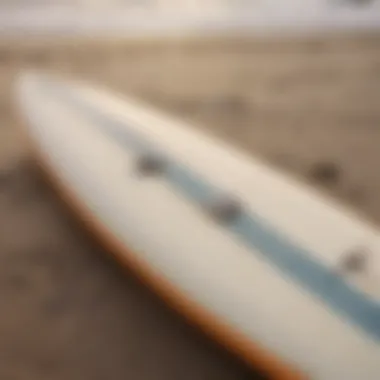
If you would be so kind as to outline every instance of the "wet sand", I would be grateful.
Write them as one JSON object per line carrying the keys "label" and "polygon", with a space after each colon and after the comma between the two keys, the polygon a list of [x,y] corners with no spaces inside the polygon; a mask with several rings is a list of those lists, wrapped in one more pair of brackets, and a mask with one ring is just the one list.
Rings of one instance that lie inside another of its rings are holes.
{"label": "wet sand", "polygon": [[0,310],[0,378],[20,380],[96,379],[253,379],[258,377],[187,325],[129,274],[125,275],[107,255],[83,230],[39,174],[28,152],[11,99],[11,87],[15,75],[24,67],[45,68],[90,79],[120,91],[130,93],[193,122],[196,128],[203,128],[234,143],[312,184],[376,222],[380,222],[380,173],[377,168],[380,153],[380,35],[357,37],[335,37],[302,41],[263,41],[253,39],[206,41],[179,41],[147,43],[52,42],[40,44],[0,41]]}

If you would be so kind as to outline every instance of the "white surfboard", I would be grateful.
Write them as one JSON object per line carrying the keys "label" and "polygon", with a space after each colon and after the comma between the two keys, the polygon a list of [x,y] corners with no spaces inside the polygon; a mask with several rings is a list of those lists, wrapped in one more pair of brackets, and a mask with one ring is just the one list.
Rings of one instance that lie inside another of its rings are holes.
{"label": "white surfboard", "polygon": [[379,380],[380,373],[380,238],[378,229],[310,188],[280,173],[261,162],[176,120],[137,102],[76,81],[63,80],[46,75],[27,73],[20,77],[17,86],[17,101],[24,118],[37,155],[68,199],[109,246],[120,262],[133,268],[177,308],[250,363],[263,369],[277,379],[356,380]]}

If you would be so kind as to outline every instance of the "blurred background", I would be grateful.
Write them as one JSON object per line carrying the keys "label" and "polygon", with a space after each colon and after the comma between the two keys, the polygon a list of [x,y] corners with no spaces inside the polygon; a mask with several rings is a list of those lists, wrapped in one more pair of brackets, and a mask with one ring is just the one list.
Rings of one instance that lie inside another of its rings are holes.
{"label": "blurred background", "polygon": [[13,80],[20,70],[31,67],[69,74],[134,96],[190,121],[193,126],[219,136],[329,194],[376,222],[380,221],[380,173],[377,167],[380,157],[380,0],[133,0],[129,1],[83,0],[52,1],[0,0],[0,378],[5,380],[112,379],[253,379],[260,378],[184,323],[129,274],[125,275],[82,230],[42,179],[31,161],[12,96]]}

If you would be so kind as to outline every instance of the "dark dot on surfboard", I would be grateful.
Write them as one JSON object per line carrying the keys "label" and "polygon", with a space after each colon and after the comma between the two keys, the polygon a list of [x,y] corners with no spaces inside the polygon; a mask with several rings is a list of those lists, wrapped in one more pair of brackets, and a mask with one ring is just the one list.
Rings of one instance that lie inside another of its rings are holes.
{"label": "dark dot on surfboard", "polygon": [[366,269],[366,267],[368,260],[368,252],[366,249],[362,248],[356,248],[349,252],[347,252],[343,259],[341,261],[341,266],[345,271],[350,272],[360,272]]}
{"label": "dark dot on surfboard", "polygon": [[309,175],[313,180],[325,185],[331,185],[335,184],[340,180],[341,174],[341,170],[337,164],[330,162],[320,162],[315,164],[311,167],[309,171]]}
{"label": "dark dot on surfboard", "polygon": [[157,175],[163,173],[166,167],[166,163],[163,158],[154,154],[143,154],[137,158],[136,165],[136,170],[139,175],[146,176]]}
{"label": "dark dot on surfboard", "polygon": [[209,213],[213,218],[219,222],[224,223],[228,223],[232,222],[238,218],[241,214],[242,210],[242,206],[236,199],[225,197],[221,197],[210,202],[206,207]]}

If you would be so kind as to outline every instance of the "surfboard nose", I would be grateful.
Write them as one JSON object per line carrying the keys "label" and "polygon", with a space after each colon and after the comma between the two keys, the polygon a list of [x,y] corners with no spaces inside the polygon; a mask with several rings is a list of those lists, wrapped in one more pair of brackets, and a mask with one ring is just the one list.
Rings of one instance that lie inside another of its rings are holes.
{"label": "surfboard nose", "polygon": [[[52,75],[50,73],[38,70],[29,69],[20,72],[15,80],[13,88],[13,95],[14,101],[19,111],[24,112],[28,111],[31,107],[33,108],[37,106],[39,108],[44,107],[44,102],[42,98],[45,98],[48,86],[59,82],[58,77],[56,78]],[[36,97],[40,98],[42,101],[35,103]]]}
{"label": "surfboard nose", "polygon": [[17,77],[16,80],[16,86],[22,86],[28,83],[32,82],[36,83],[37,82],[41,82],[46,75],[45,76],[43,72],[36,70],[28,69],[30,70],[25,70],[20,72]]}
{"label": "surfboard nose", "polygon": [[17,103],[20,103],[25,97],[26,93],[31,90],[36,89],[38,85],[42,83],[44,79],[44,74],[36,70],[26,70],[19,73],[15,80],[14,87],[15,98]]}
{"label": "surfboard nose", "polygon": [[33,90],[40,89],[44,85],[51,83],[59,83],[59,78],[48,72],[40,70],[30,69],[26,69],[28,70],[21,71],[18,75],[15,81],[14,87],[16,91],[16,96],[22,93],[26,90]]}

